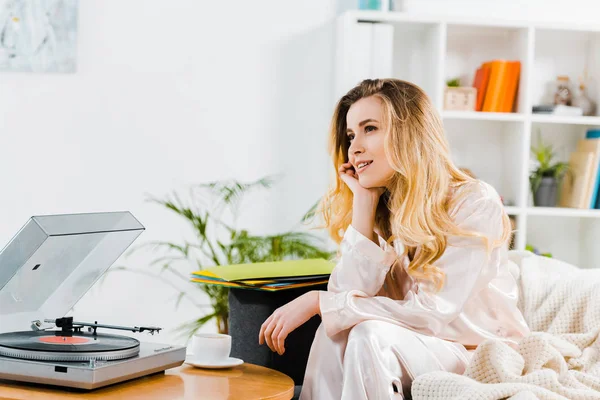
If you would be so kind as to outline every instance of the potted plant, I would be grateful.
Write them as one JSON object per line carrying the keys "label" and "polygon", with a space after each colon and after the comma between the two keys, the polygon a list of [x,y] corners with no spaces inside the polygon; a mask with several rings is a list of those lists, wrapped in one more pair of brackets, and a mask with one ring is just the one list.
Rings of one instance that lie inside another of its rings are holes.
{"label": "potted plant", "polygon": [[[244,229],[240,229],[236,225],[242,199],[244,195],[256,189],[269,189],[272,185],[274,180],[268,177],[249,183],[244,183],[233,180],[213,182],[192,187],[187,200],[183,200],[179,194],[174,192],[162,200],[150,196],[149,200],[166,208],[180,217],[191,227],[196,240],[176,242],[161,241],[142,244],[131,251],[137,251],[141,248],[150,248],[161,253],[149,266],[160,266],[160,272],[150,273],[125,267],[117,267],[116,270],[128,270],[161,278],[163,272],[167,271],[179,281],[179,285],[162,281],[174,287],[186,287],[178,295],[176,307],[183,298],[190,298],[201,310],[199,316],[177,328],[180,335],[189,339],[198,329],[211,320],[215,320],[219,333],[229,333],[228,318],[229,313],[228,298],[229,289],[221,286],[192,283],[188,274],[181,272],[182,264],[192,265],[194,269],[224,265],[286,260],[291,259],[330,258],[334,253],[327,250],[318,236],[297,230],[271,235],[254,235]],[[200,304],[196,301],[197,291],[205,292],[210,299],[210,305]],[[306,221],[314,211],[316,203],[303,218],[301,222]]]}
{"label": "potted plant", "polygon": [[556,155],[554,151],[553,146],[544,144],[538,130],[538,136],[537,145],[531,147],[531,151],[535,158],[537,166],[532,170],[529,178],[533,199],[534,206],[545,207],[554,207],[557,203],[558,188],[564,176],[569,170],[569,165],[565,162],[553,162]]}

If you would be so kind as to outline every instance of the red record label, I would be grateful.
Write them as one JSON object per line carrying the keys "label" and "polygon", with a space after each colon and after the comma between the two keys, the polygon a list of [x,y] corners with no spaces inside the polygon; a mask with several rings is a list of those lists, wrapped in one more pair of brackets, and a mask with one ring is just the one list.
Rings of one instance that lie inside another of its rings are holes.
{"label": "red record label", "polygon": [[89,343],[90,339],[82,337],[55,336],[45,336],[37,338],[39,342],[51,344],[70,344],[68,345],[76,344],[80,344]]}

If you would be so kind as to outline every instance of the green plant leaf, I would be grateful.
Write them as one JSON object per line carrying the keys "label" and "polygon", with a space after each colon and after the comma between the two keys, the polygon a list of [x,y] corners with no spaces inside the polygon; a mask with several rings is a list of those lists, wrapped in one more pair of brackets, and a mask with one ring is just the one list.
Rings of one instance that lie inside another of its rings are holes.
{"label": "green plant leaf", "polygon": [[197,188],[204,191],[208,191],[211,196],[214,197],[214,209],[217,210],[224,206],[229,206],[233,214],[237,214],[238,208],[242,198],[250,192],[256,189],[268,189],[272,187],[276,179],[274,176],[267,176],[253,182],[243,183],[236,180],[230,180],[220,181],[197,185]]}
{"label": "green plant leaf", "polygon": [[529,179],[530,183],[530,188],[533,194],[538,190],[541,183],[542,178],[547,177],[551,177],[557,179],[559,182],[570,169],[569,164],[565,162],[555,162],[556,152],[551,144],[545,144],[542,139],[540,130],[538,128],[537,133],[537,143],[531,146],[531,153],[539,164],[537,168],[531,171]]}
{"label": "green plant leaf", "polygon": [[183,298],[185,297],[186,293],[181,291],[177,297],[175,304],[175,308],[176,310],[179,306]]}
{"label": "green plant leaf", "polygon": [[179,338],[183,338],[187,341],[203,326],[218,315],[214,312],[206,315],[202,317],[182,324],[173,330]]}
{"label": "green plant leaf", "polygon": [[315,237],[307,233],[299,232],[288,232],[279,235],[257,236],[244,235],[237,238],[230,244],[231,252],[238,255],[237,259],[238,263],[246,263],[276,261],[288,259],[329,258],[334,254],[323,249],[323,244]]}
{"label": "green plant leaf", "polygon": [[310,208],[303,216],[301,220],[302,223],[307,223],[313,220],[313,219],[316,215],[318,211],[319,203],[320,205],[320,200],[316,202],[310,207]]}
{"label": "green plant leaf", "polygon": [[460,87],[460,79],[458,78],[453,78],[455,79],[451,79],[446,82],[448,87]]}

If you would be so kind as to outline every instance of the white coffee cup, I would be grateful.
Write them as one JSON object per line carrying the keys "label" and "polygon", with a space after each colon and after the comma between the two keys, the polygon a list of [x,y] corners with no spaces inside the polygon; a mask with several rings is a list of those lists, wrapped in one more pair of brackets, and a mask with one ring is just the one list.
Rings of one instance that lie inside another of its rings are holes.
{"label": "white coffee cup", "polygon": [[216,362],[228,360],[231,350],[231,335],[212,333],[197,333],[193,335],[190,346],[190,350],[195,361],[196,360],[210,362]]}

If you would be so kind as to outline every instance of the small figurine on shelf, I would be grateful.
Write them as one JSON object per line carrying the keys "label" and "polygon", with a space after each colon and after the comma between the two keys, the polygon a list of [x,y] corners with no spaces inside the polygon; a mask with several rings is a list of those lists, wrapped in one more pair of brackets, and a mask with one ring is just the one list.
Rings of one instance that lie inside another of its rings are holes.
{"label": "small figurine on shelf", "polygon": [[557,77],[557,87],[556,91],[554,95],[554,105],[563,105],[572,106],[572,90],[571,92],[569,77],[565,75],[561,75]]}
{"label": "small figurine on shelf", "polygon": [[576,94],[572,102],[574,106],[581,108],[584,116],[590,116],[595,115],[596,107],[595,103],[590,99],[587,93],[585,82],[587,77],[587,70],[581,78],[580,76],[580,81],[578,89]]}

